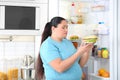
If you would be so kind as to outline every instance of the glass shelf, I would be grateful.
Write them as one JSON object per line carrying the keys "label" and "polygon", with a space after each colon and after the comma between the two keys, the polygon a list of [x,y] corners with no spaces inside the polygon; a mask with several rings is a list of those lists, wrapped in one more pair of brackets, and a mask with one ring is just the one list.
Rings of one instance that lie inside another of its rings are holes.
{"label": "glass shelf", "polygon": [[97,76],[96,74],[92,73],[90,74],[89,75],[89,79],[92,80],[110,80],[110,78],[100,77],[102,76]]}
{"label": "glass shelf", "polygon": [[90,60],[91,59],[99,61],[100,61],[104,60],[102,61],[109,60],[109,58],[100,58],[96,56],[94,57],[95,56],[90,56]]}

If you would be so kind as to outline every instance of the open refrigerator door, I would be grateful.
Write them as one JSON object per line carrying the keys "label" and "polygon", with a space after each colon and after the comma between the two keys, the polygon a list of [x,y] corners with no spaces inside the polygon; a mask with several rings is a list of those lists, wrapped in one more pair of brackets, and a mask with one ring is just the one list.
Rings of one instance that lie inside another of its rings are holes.
{"label": "open refrigerator door", "polygon": [[94,35],[98,36],[98,39],[96,43],[95,43],[93,48],[90,54],[90,57],[87,63],[83,69],[83,73],[85,78],[83,79],[86,80],[113,80],[111,79],[110,79],[112,72],[112,67],[110,63],[111,58],[110,54],[112,54],[111,49],[112,44],[110,39],[112,32],[111,28],[112,24],[110,23],[113,16],[107,15],[110,14],[111,14],[112,9],[111,11],[109,4],[112,2],[109,0],[58,0],[59,5],[58,6],[58,15],[63,17],[67,19],[68,21],[69,26],[68,29],[68,34],[67,38],[69,39],[70,36],[75,35],[79,36],[80,39],[86,36],[90,35]]}

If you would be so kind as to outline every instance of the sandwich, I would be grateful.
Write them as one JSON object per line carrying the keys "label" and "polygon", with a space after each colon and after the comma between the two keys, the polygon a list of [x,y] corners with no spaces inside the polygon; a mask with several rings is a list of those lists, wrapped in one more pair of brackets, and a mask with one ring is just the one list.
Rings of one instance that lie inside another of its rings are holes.
{"label": "sandwich", "polygon": [[83,41],[86,43],[95,43],[97,41],[98,37],[94,35],[89,36],[85,37],[84,36]]}

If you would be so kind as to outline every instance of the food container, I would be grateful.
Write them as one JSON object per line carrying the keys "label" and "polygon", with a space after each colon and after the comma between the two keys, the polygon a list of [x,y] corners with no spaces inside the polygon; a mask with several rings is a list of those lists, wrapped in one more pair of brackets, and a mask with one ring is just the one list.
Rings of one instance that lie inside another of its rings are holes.
{"label": "food container", "polygon": [[6,65],[7,69],[7,75],[8,79],[6,80],[18,80],[20,75],[19,74],[19,70],[20,62],[18,61],[20,61],[18,57],[14,58],[16,57],[6,57],[6,61],[7,67]]}
{"label": "food container", "polygon": [[6,68],[5,59],[4,58],[0,58],[0,80],[7,80]]}
{"label": "food container", "polygon": [[18,80],[18,68],[13,68],[9,69],[7,74],[8,80]]}
{"label": "food container", "polygon": [[3,72],[0,72],[0,80],[7,80],[7,74]]}
{"label": "food container", "polygon": [[35,69],[33,68],[23,68],[25,67],[21,68],[21,79],[26,80],[34,80],[35,78]]}

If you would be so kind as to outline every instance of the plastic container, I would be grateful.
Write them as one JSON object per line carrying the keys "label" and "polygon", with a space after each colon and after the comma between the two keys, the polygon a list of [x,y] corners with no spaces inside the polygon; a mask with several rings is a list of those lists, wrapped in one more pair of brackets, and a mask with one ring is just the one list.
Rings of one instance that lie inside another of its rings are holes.
{"label": "plastic container", "polygon": [[19,80],[20,76],[20,60],[17,56],[16,58],[14,57],[10,57],[12,58],[8,58],[6,59],[7,69],[7,73],[8,79],[6,80]]}
{"label": "plastic container", "polygon": [[7,80],[6,68],[5,59],[3,58],[1,59],[0,60],[0,80]]}
{"label": "plastic container", "polygon": [[7,74],[8,80],[18,80],[18,68],[11,68],[9,69],[8,70]]}

